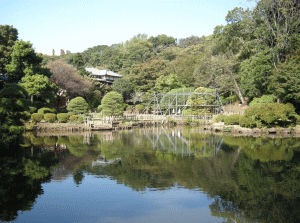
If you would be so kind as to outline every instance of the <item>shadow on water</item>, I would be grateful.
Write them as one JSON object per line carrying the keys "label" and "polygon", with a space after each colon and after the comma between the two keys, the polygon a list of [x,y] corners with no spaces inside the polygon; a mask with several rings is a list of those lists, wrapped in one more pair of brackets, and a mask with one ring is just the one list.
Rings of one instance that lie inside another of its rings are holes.
{"label": "shadow on water", "polygon": [[[41,184],[53,181],[62,181],[72,174],[74,183],[78,186],[85,180],[84,173],[90,174],[101,178],[105,177],[131,188],[139,193],[154,190],[167,190],[175,186],[203,192],[213,200],[210,205],[211,215],[223,218],[228,222],[300,222],[298,212],[300,192],[300,138],[275,138],[236,137],[221,135],[217,135],[195,129],[175,129],[151,128],[149,129],[137,129],[132,131],[91,133],[79,135],[60,135],[40,137],[32,135],[27,135],[19,151],[1,159],[1,181],[6,183],[1,186],[1,208],[0,221],[11,221],[15,219],[19,210],[30,210],[38,196],[43,194]],[[13,200],[15,205],[8,204]]]}

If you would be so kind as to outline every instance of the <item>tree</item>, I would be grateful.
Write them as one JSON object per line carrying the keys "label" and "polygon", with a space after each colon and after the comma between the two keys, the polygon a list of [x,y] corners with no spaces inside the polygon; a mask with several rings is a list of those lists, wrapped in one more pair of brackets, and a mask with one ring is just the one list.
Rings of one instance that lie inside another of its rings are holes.
{"label": "tree", "polygon": [[116,80],[115,80],[112,86],[112,90],[117,92],[122,95],[125,101],[130,99],[130,94],[134,92],[134,89],[130,81],[126,78],[120,78]]}
{"label": "tree", "polygon": [[16,84],[6,84],[2,90],[0,90],[0,134],[1,136],[0,141],[10,142],[14,140],[24,132],[24,128],[23,123],[24,120],[28,120],[30,118],[26,115],[25,111],[29,111],[30,100],[29,102],[28,97],[27,92],[20,86]]}
{"label": "tree", "polygon": [[251,98],[271,93],[271,85],[270,78],[273,73],[272,56],[271,56],[264,52],[262,52],[243,61],[240,66],[239,71],[241,86],[244,95]]}
{"label": "tree", "polygon": [[69,103],[67,107],[67,110],[70,112],[77,114],[82,113],[86,113],[88,108],[88,104],[84,98],[80,97],[75,97],[77,98],[72,99]]}
{"label": "tree", "polygon": [[5,66],[6,74],[9,78],[9,82],[16,82],[22,79],[27,73],[27,75],[31,75],[40,74],[48,77],[52,76],[49,70],[41,67],[42,60],[43,60],[41,56],[37,55],[33,48],[32,49],[32,45],[30,42],[20,41],[16,41],[12,48],[12,52],[10,55],[11,59],[10,63]]}
{"label": "tree", "polygon": [[123,104],[124,103],[122,95],[116,92],[112,91],[112,92],[107,93],[103,98],[101,102],[101,106],[103,114],[107,116],[122,116],[124,107]]}
{"label": "tree", "polygon": [[167,74],[166,69],[165,71],[166,66],[165,62],[159,59],[153,59],[151,60],[141,64],[135,65],[132,67],[131,72],[127,77],[134,86],[136,91],[145,92],[152,90],[155,85],[155,82],[158,77],[162,75]]}
{"label": "tree", "polygon": [[55,99],[55,93],[60,89],[54,83],[50,82],[49,78],[48,77],[43,75],[36,74],[32,76],[28,75],[22,78],[22,83],[20,83],[20,87],[21,85],[28,93],[31,97],[31,101],[33,104],[33,97],[39,97],[41,101],[46,101],[44,102],[49,103]]}
{"label": "tree", "polygon": [[294,52],[288,62],[280,64],[274,75],[272,78],[271,82],[275,90],[275,94],[285,103],[289,102],[293,104],[296,108],[297,112],[298,111],[300,110],[300,88],[299,90],[300,82],[300,49],[298,49],[298,50]]}
{"label": "tree", "polygon": [[[57,86],[61,88],[61,90],[65,91],[67,96],[71,98],[78,96],[82,97],[87,98],[87,97],[93,86],[92,82],[89,78],[79,75],[77,70],[71,65],[70,65],[65,62],[57,60],[58,61],[50,61],[45,67],[49,68],[53,75],[51,76],[50,81],[51,81]],[[58,99],[61,100],[62,94],[58,90],[57,95]]]}
{"label": "tree", "polygon": [[158,92],[167,92],[173,89],[179,88],[183,87],[182,83],[178,81],[177,75],[171,73],[170,75],[166,76],[160,76],[156,81],[155,85],[154,90]]}
{"label": "tree", "polygon": [[273,63],[275,68],[277,67],[277,63],[284,61],[297,46],[297,42],[295,41],[299,35],[300,19],[300,2],[297,0],[262,0],[257,3],[256,9],[255,7],[254,12],[256,14],[257,22],[259,25],[256,30],[255,33],[259,40],[263,41],[266,44],[271,47],[273,55]]}
{"label": "tree", "polygon": [[0,75],[4,75],[6,74],[5,65],[9,64],[10,62],[11,47],[14,45],[15,41],[17,41],[18,37],[18,32],[16,28],[13,28],[13,26],[5,25],[0,25]]}
{"label": "tree", "polygon": [[77,70],[80,75],[83,76],[88,76],[89,74],[90,73],[85,70],[85,65],[83,57],[81,53],[76,53],[74,57],[73,56],[72,64]]}

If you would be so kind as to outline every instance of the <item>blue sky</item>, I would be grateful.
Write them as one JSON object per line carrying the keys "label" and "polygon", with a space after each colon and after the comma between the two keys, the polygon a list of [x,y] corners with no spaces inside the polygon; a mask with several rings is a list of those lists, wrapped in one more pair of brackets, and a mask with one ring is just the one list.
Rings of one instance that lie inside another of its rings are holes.
{"label": "blue sky", "polygon": [[19,30],[19,39],[26,41],[30,41],[37,52],[47,54],[51,54],[53,48],[58,56],[60,49],[69,50],[72,52],[81,52],[90,47],[101,45],[109,45],[124,42],[128,40],[139,33],[146,33],[148,37],[163,34],[177,38],[184,38],[193,35],[199,36],[212,34],[215,26],[225,24],[225,17],[227,13],[235,7],[251,8],[253,6],[246,0],[133,0],[0,0],[0,25],[12,25]]}

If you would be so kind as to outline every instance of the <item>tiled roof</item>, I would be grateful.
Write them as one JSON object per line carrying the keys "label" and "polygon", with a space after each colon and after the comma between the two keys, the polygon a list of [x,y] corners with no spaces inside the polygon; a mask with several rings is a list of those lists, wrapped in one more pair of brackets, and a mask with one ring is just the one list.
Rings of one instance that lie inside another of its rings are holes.
{"label": "tiled roof", "polygon": [[84,68],[87,70],[85,71],[91,72],[93,75],[102,76],[108,75],[109,76],[122,77],[122,75],[118,74],[108,70],[100,70],[95,68],[89,67]]}

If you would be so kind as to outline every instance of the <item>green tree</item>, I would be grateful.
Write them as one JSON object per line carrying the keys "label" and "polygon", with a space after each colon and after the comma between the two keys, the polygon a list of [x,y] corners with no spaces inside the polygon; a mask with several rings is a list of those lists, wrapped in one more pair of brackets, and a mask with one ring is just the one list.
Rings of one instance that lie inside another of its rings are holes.
{"label": "green tree", "polygon": [[28,97],[27,92],[20,86],[16,84],[6,84],[2,90],[0,90],[0,134],[1,136],[0,141],[7,142],[15,140],[19,136],[23,133],[24,129],[23,124],[24,120],[28,120],[28,116],[26,115],[25,111],[29,111],[30,100],[29,102]]}
{"label": "green tree", "polygon": [[101,106],[103,114],[107,116],[122,116],[123,114],[124,105],[122,104],[124,103],[122,95],[116,92],[112,91],[112,92],[107,93],[103,98],[101,102]]}
{"label": "green tree", "polygon": [[5,66],[10,63],[10,56],[12,49],[11,47],[14,45],[15,41],[17,41],[18,37],[18,32],[16,28],[13,28],[13,26],[5,25],[0,25],[0,75],[5,75],[6,73]]}
{"label": "green tree", "polygon": [[32,47],[32,44],[29,42],[20,41],[16,41],[12,48],[12,53],[10,54],[11,60],[11,62],[5,66],[6,71],[10,82],[15,82],[21,80],[21,78],[25,76],[26,75],[31,75],[40,74],[49,77],[51,76],[51,71],[50,73],[49,69],[43,68],[41,66],[42,61],[42,57],[36,54],[36,53]]}
{"label": "green tree", "polygon": [[299,90],[300,82],[300,49],[298,49],[298,50],[294,52],[291,58],[286,62],[279,65],[277,70],[272,78],[272,86],[273,84],[275,90],[275,94],[284,102],[289,102],[293,104],[298,112],[300,108],[300,88]]}
{"label": "green tree", "polygon": [[130,81],[126,78],[120,78],[116,80],[115,80],[112,86],[112,90],[117,92],[122,95],[125,101],[129,100],[130,98],[130,94],[134,92],[134,89]]}
{"label": "green tree", "polygon": [[176,74],[171,74],[167,76],[161,76],[157,79],[156,80],[154,90],[158,92],[167,92],[173,89],[180,88],[184,87],[182,86],[184,85],[180,82],[179,82]]}
{"label": "green tree", "polygon": [[77,98],[72,99],[67,106],[67,110],[70,112],[72,112],[76,114],[82,113],[86,113],[88,108],[88,104],[84,98],[80,97],[75,97]]}
{"label": "green tree", "polygon": [[54,83],[50,82],[49,78],[48,77],[43,75],[36,74],[32,76],[28,75],[24,75],[26,76],[22,78],[22,83],[20,83],[20,87],[21,86],[27,91],[31,98],[31,102],[33,103],[33,97],[39,97],[39,98],[47,103],[49,103],[55,99],[55,93],[60,89]]}

